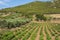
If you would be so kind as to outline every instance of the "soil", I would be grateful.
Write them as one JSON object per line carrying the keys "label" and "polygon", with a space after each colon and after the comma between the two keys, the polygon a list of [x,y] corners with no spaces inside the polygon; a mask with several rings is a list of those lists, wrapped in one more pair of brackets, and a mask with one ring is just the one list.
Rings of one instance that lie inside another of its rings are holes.
{"label": "soil", "polygon": [[46,40],[46,34],[44,30],[45,27],[43,25],[43,30],[44,40]]}
{"label": "soil", "polygon": [[35,40],[39,40],[40,34],[41,27],[40,27],[37,33],[37,36]]}

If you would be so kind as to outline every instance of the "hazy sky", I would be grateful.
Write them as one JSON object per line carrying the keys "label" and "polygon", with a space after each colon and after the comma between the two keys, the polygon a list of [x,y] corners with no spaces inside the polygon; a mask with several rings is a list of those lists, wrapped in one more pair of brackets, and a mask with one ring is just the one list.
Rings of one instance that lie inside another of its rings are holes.
{"label": "hazy sky", "polygon": [[[0,0],[0,9],[10,7],[16,6],[24,4],[35,1],[33,0]],[[43,1],[49,1],[47,0],[40,0]]]}

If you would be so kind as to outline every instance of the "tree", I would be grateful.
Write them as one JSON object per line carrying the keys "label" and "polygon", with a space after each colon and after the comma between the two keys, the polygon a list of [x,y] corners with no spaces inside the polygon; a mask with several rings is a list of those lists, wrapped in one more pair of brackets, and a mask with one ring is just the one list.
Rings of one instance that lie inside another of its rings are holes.
{"label": "tree", "polygon": [[42,20],[46,21],[48,19],[43,15],[45,14],[36,14],[36,19],[37,21]]}

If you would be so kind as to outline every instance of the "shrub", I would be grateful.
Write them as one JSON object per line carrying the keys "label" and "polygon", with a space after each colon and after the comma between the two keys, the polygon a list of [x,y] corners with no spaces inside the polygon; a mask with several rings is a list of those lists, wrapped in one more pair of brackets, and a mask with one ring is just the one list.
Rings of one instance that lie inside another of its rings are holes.
{"label": "shrub", "polygon": [[46,21],[48,19],[42,14],[36,14],[36,20],[42,20]]}
{"label": "shrub", "polygon": [[31,20],[32,19],[24,18],[16,18],[14,19],[0,19],[0,27],[1,27],[5,28],[3,27],[11,28],[18,27],[25,24],[30,22]]}

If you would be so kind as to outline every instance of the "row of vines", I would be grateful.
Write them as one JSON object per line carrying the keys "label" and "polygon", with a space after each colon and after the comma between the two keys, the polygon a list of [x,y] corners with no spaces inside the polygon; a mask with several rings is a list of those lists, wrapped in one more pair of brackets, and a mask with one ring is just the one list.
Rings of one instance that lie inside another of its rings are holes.
{"label": "row of vines", "polygon": [[[4,31],[6,30],[3,31],[0,31],[0,40],[60,40],[60,31],[59,27],[60,29],[60,24],[54,23],[35,23],[31,22],[30,24],[22,26],[23,27],[20,27],[17,29],[13,31],[8,30]],[[38,38],[38,39],[35,38],[39,37]],[[40,30],[40,31],[39,32],[39,30]],[[38,33],[40,34],[37,34]],[[39,36],[38,37],[38,35],[39,35]]]}

